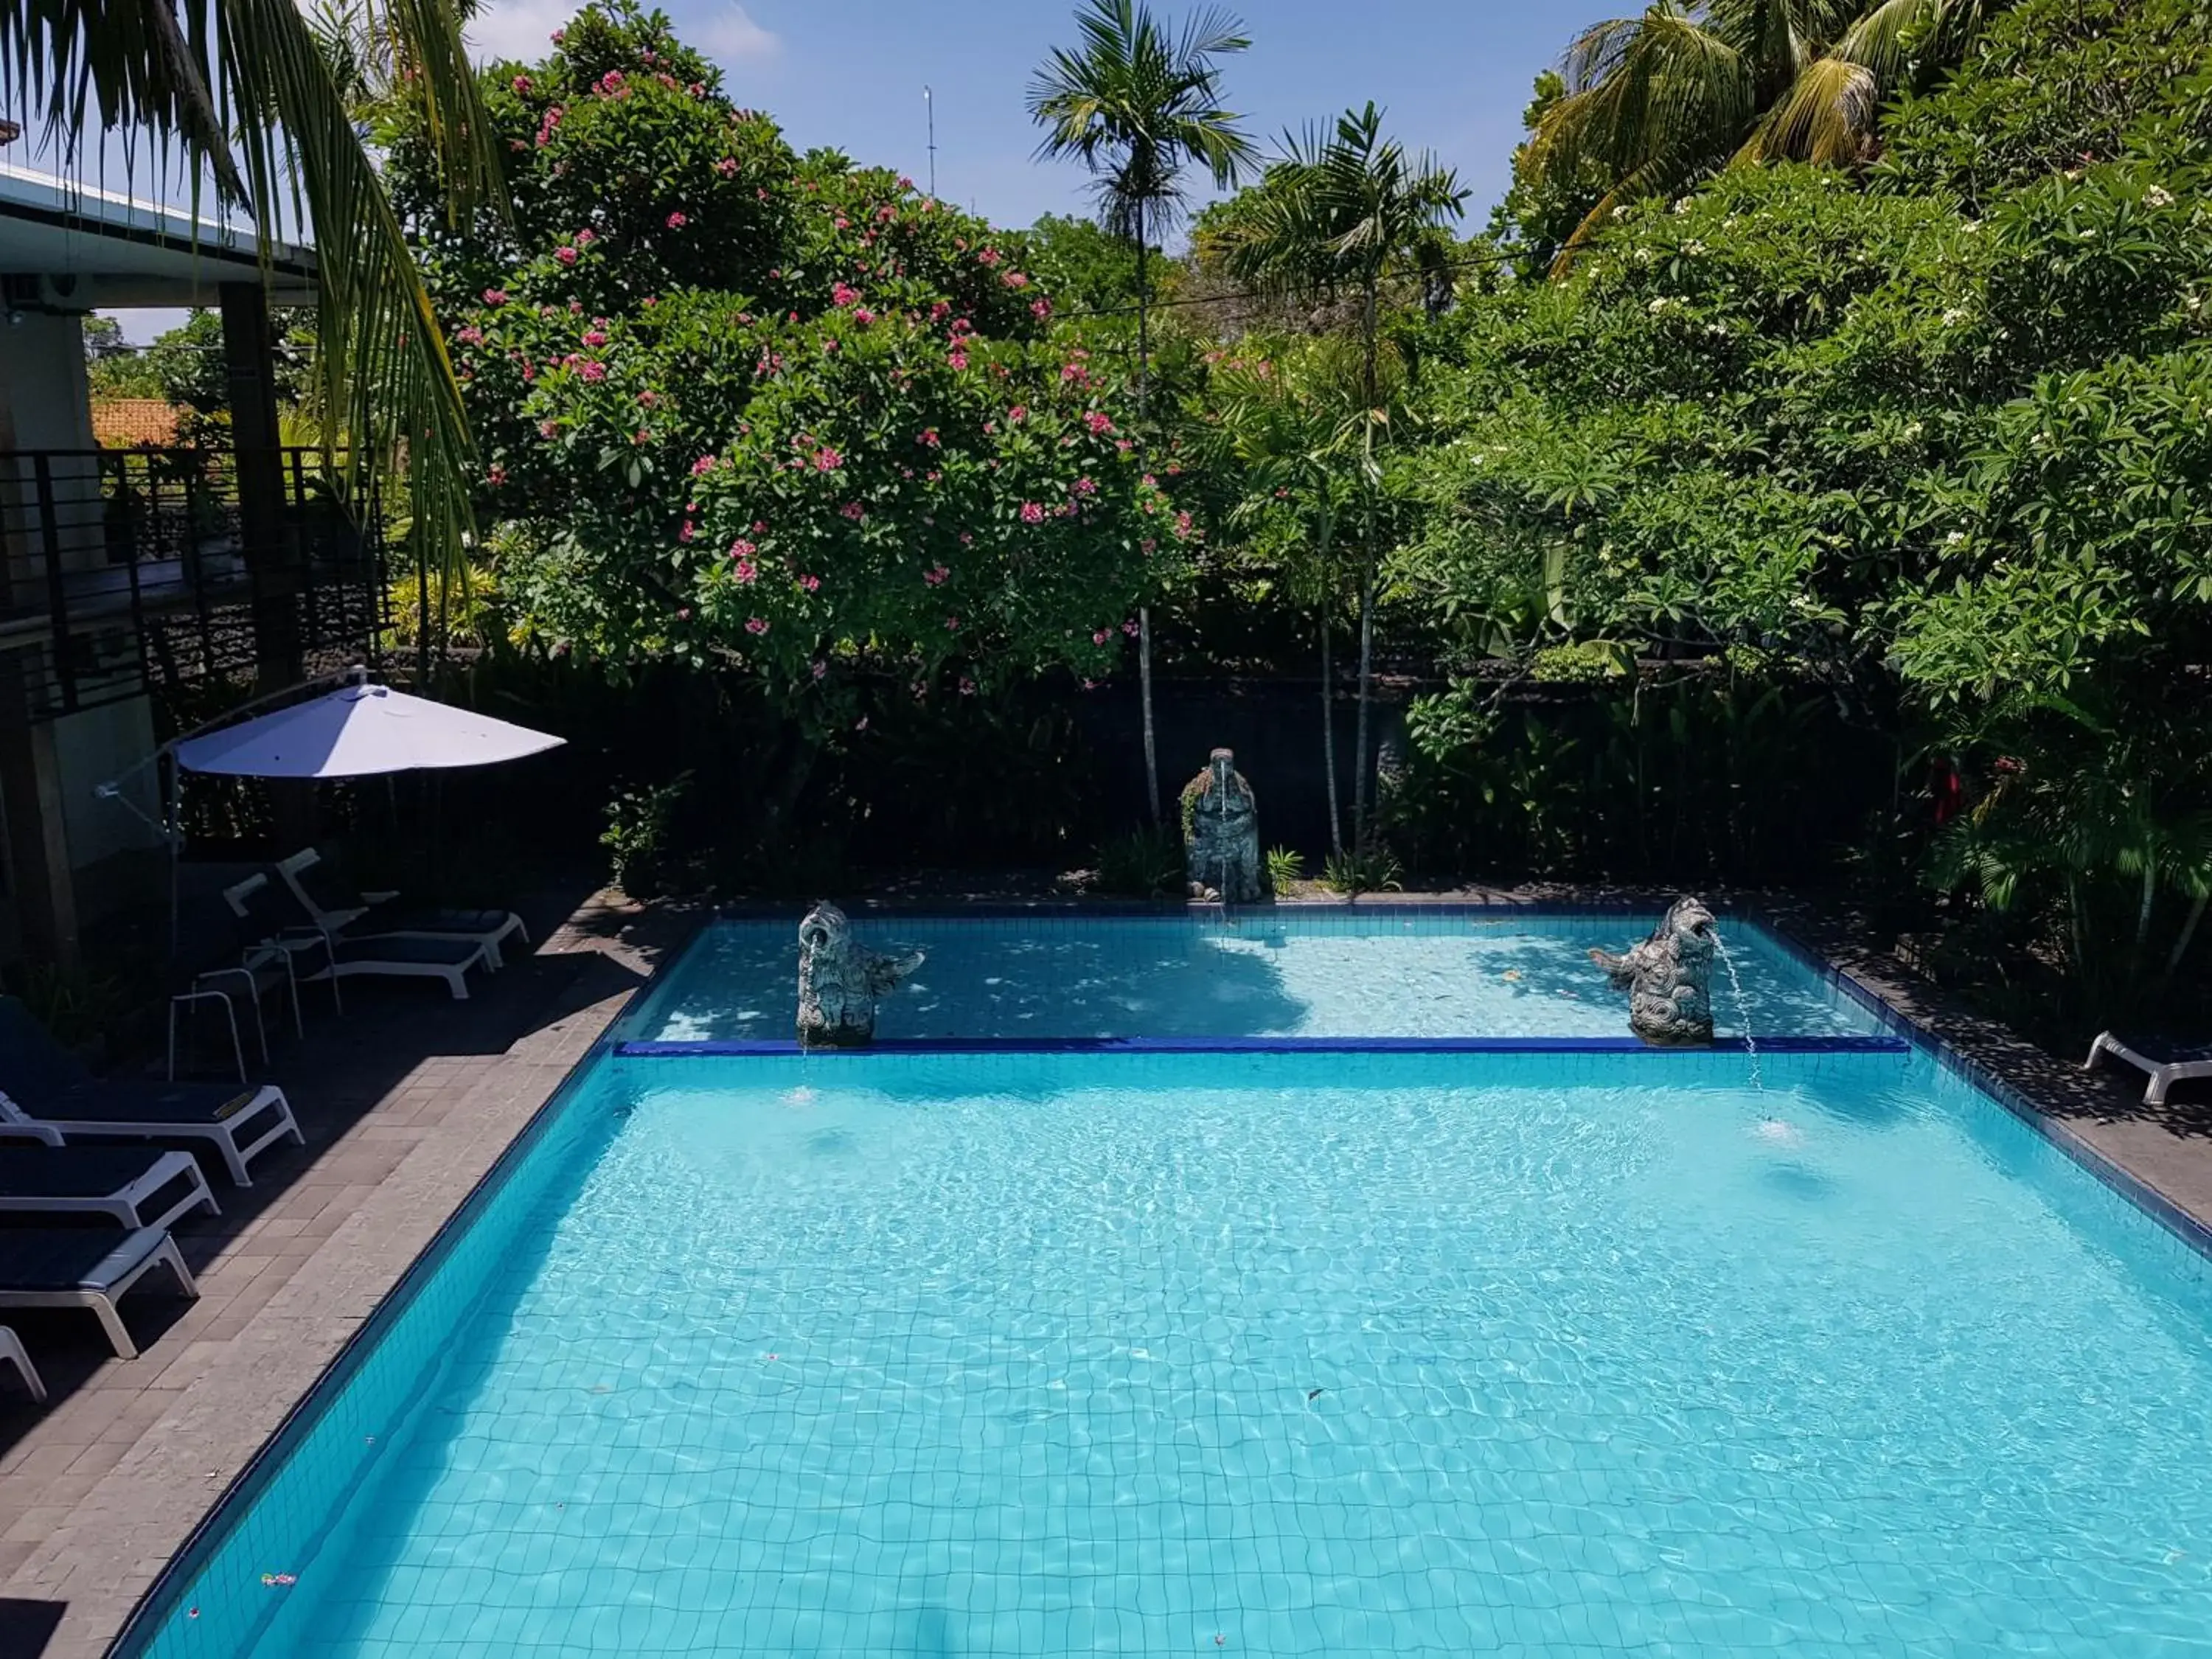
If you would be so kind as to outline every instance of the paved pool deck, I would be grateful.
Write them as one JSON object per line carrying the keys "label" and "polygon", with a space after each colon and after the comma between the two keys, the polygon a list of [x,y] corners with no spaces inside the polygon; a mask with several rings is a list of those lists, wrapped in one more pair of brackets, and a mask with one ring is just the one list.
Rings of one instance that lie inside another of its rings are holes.
{"label": "paved pool deck", "polygon": [[286,1088],[307,1140],[257,1158],[249,1190],[213,1179],[222,1216],[180,1222],[174,1232],[203,1291],[196,1303],[169,1296],[157,1275],[121,1304],[142,1357],[115,1359],[87,1313],[9,1311],[52,1391],[46,1407],[33,1407],[11,1386],[0,1407],[0,1659],[91,1659],[106,1651],[137,1601],[232,1481],[673,945],[689,935],[690,917],[635,908],[603,893],[569,914],[566,900],[520,907],[539,943],[459,1003],[425,983],[349,981],[346,1017],[335,1018],[322,988],[307,988],[306,1041],[283,1040],[267,1074]]}
{"label": "paved pool deck", "polygon": [[[362,988],[340,1021],[310,991],[308,1040],[283,1043],[270,1072],[291,1096],[309,1143],[258,1160],[250,1191],[216,1183],[224,1216],[182,1224],[177,1235],[204,1293],[189,1304],[149,1288],[124,1304],[143,1357],[126,1363],[109,1355],[87,1314],[9,1315],[29,1343],[54,1395],[43,1410],[11,1394],[0,1407],[0,1659],[93,1659],[105,1652],[141,1594],[434,1235],[696,919],[599,894],[572,912],[560,902],[524,910],[543,942],[462,1004],[407,986]],[[2017,1088],[2063,1127],[2181,1208],[2212,1225],[2212,1085],[2197,1085],[2163,1109],[2142,1107],[2141,1076],[2126,1071],[2089,1076],[1970,1012],[1814,909],[1767,905],[1778,921],[1880,994]],[[1389,902],[1649,901],[1650,894],[1473,890],[1385,896]],[[1002,903],[1031,895],[1000,888],[902,894],[940,908],[963,897]]]}

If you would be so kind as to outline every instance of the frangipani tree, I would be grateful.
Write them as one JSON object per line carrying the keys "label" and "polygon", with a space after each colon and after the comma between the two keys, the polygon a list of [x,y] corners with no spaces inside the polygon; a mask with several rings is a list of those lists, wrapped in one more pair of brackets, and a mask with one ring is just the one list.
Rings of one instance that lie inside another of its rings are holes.
{"label": "frangipani tree", "polygon": [[732,105],[711,63],[677,41],[662,15],[616,4],[579,13],[544,61],[488,69],[483,98],[515,184],[513,220],[446,233],[419,179],[430,160],[420,134],[395,131],[392,152],[402,203],[424,207],[422,258],[453,331],[464,389],[483,441],[483,505],[501,523],[500,592],[534,635],[618,664],[666,657],[742,670],[817,738],[853,726],[859,678],[898,675],[917,697],[960,695],[1055,667],[1092,678],[1115,665],[1146,571],[1196,532],[1144,469],[1124,389],[1097,368],[1026,270],[1022,241],[922,194],[908,180],[824,153],[797,157],[767,117]]}

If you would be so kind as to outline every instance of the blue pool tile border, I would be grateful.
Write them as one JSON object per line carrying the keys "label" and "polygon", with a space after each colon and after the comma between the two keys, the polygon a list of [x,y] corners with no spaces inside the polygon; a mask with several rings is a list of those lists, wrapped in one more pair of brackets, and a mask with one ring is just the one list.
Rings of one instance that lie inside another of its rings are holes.
{"label": "blue pool tile border", "polygon": [[[926,1038],[884,1039],[865,1048],[808,1050],[809,1055],[829,1059],[842,1054],[1907,1054],[1912,1049],[1909,1039],[1896,1036],[1727,1037],[1703,1046],[1655,1047],[1633,1037],[1522,1036],[1465,1037],[1154,1037]],[[623,1058],[795,1055],[802,1051],[793,1039],[696,1040],[633,1040],[617,1042],[612,1052]]]}

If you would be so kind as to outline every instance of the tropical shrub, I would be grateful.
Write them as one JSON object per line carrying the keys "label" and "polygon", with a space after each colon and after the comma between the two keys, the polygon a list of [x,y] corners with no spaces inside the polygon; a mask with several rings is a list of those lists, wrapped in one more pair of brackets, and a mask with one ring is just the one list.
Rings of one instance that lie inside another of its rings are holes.
{"label": "tropical shrub", "polygon": [[1196,526],[1175,508],[1133,450],[1127,400],[1074,335],[1057,331],[1021,245],[880,170],[857,169],[833,153],[795,156],[767,117],[731,105],[712,64],[676,41],[664,17],[618,3],[580,12],[542,63],[489,68],[484,87],[515,185],[513,222],[441,228],[422,140],[398,124],[392,150],[451,337],[485,463],[484,513],[507,526],[497,577],[521,638],[623,662],[667,658],[745,672],[817,732],[851,726],[854,671],[898,672],[917,697],[963,694],[1053,669],[1095,677],[1118,662],[1130,612]]}

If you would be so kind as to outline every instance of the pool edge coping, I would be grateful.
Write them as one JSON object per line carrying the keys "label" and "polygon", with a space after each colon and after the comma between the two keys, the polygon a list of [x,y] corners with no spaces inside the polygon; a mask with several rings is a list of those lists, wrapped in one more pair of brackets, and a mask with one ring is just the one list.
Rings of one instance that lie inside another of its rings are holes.
{"label": "pool edge coping", "polygon": [[[158,1633],[164,1600],[179,1601],[192,1577],[227,1538],[234,1510],[241,1513],[349,1381],[363,1357],[404,1311],[416,1292],[547,1130],[590,1065],[635,1046],[617,1035],[629,1019],[701,947],[715,921],[794,919],[803,905],[724,906],[700,918],[680,948],[662,957],[565,1068],[559,1079],[265,1437],[142,1592],[102,1652],[106,1659],[134,1659]],[[2095,1146],[1992,1065],[1894,1004],[1881,988],[1801,936],[1802,923],[1756,902],[1723,902],[1717,914],[1760,930],[1791,958],[1872,1013],[1892,1035],[1983,1092],[2113,1193],[2211,1262],[2212,1224]],[[1018,919],[1046,915],[1208,919],[1269,912],[1279,907],[1144,902],[1115,903],[1059,899],[1026,902],[880,904],[862,908],[860,914],[936,921]],[[1646,915],[1653,901],[1626,897],[1590,901],[1502,897],[1492,899],[1289,900],[1279,908],[1434,915],[1544,913],[1580,915]],[[1741,1038],[1684,1050],[1655,1049],[1630,1039],[1532,1039],[1516,1050],[1498,1047],[1507,1039],[1316,1039],[1300,1047],[1310,1052],[1507,1052],[1707,1053],[1742,1048]],[[732,1046],[726,1053],[763,1057],[796,1052],[796,1044]],[[974,1041],[920,1050],[946,1055],[995,1052]],[[1143,1039],[1109,1040],[1129,1052],[1163,1052]],[[1229,1052],[1290,1052],[1279,1039],[1265,1047],[1247,1046]],[[1838,1052],[1897,1053],[1887,1045]],[[1067,1052],[1054,1046],[1014,1052]],[[1218,1047],[1166,1052],[1224,1052]],[[710,1044],[687,1052],[725,1052]],[[887,1042],[872,1052],[900,1052]]]}

